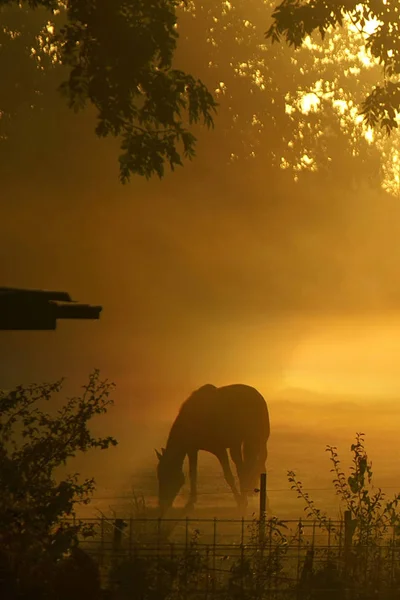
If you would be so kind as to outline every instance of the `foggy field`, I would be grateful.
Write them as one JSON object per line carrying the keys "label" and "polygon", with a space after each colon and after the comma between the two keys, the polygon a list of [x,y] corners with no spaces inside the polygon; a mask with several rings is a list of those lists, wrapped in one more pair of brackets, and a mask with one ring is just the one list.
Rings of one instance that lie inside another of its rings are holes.
{"label": "foggy field", "polygon": [[[400,499],[390,502],[400,490],[400,99],[399,2],[294,2],[278,0],[98,1],[0,0],[0,179],[0,287],[68,292],[77,302],[102,307],[100,320],[64,319],[54,331],[5,329],[0,346],[0,481],[0,599],[38,599],[275,600],[398,599],[400,586]],[[215,456],[199,451],[197,504],[190,514],[183,509],[189,499],[188,460],[183,463],[186,481],[182,488],[182,461],[188,448],[235,449],[246,439],[242,484],[246,486],[254,464],[263,469],[268,420],[260,394],[266,399],[270,418],[267,466],[267,517],[259,522],[259,493],[250,496],[246,520],[255,527],[250,536]],[[209,390],[237,384],[257,389],[219,404]],[[336,447],[344,476],[335,480],[348,505],[340,507],[327,445]],[[168,434],[182,404],[203,386],[206,391],[178,423],[167,445]],[[304,499],[289,487],[288,472],[293,472],[297,488],[313,502],[320,527],[309,519]],[[15,308],[33,317],[41,306],[14,306],[8,297],[7,320]],[[98,565],[81,555],[87,543]],[[374,491],[369,488],[370,469],[363,448],[372,464]],[[200,530],[200,555],[191,535]],[[157,464],[163,493],[158,502]],[[53,318],[60,309],[51,303],[47,306]],[[360,432],[366,436],[351,453]]]}
{"label": "foggy field", "polygon": [[[400,464],[397,458],[398,428],[400,421],[400,410],[393,401],[364,402],[360,399],[322,403],[320,397],[318,402],[272,400],[269,404],[271,416],[271,435],[269,444],[268,473],[268,496],[272,514],[285,519],[296,519],[305,516],[303,503],[290,488],[287,478],[287,470],[294,470],[317,505],[333,519],[338,518],[339,505],[332,486],[331,463],[325,449],[327,444],[337,446],[344,470],[347,474],[351,459],[350,446],[354,441],[356,432],[364,432],[366,436],[366,449],[372,462],[375,486],[382,487],[389,497],[400,490]],[[119,447],[109,453],[107,464],[100,468],[95,462],[87,471],[96,475],[98,486],[94,499],[90,505],[81,509],[82,516],[98,516],[98,510],[111,517],[114,513],[119,517],[140,516],[156,517],[157,492],[155,448],[163,447],[171,423],[160,422],[155,424],[141,425],[140,445],[135,448],[135,429],[130,439],[121,438]],[[202,451],[199,456],[199,484],[198,503],[190,518],[239,518],[233,498],[223,478],[217,459]],[[139,514],[130,501],[128,465],[132,465],[132,485],[138,497],[143,495],[147,509]],[[188,482],[175,502],[175,510],[170,516],[179,516],[179,509],[188,498]],[[248,519],[258,510],[258,494],[249,499]],[[304,392],[295,391],[291,395],[304,396]],[[132,447],[132,454],[127,456],[127,447]]]}

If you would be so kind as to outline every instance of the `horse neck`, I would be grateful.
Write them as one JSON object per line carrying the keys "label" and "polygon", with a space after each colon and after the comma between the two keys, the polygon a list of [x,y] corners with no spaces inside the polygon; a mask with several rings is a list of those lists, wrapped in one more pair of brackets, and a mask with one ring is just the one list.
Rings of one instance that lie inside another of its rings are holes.
{"label": "horse neck", "polygon": [[187,443],[186,438],[185,440],[184,430],[181,425],[177,418],[172,426],[167,442],[166,447],[166,452],[180,465],[182,465],[188,450]]}

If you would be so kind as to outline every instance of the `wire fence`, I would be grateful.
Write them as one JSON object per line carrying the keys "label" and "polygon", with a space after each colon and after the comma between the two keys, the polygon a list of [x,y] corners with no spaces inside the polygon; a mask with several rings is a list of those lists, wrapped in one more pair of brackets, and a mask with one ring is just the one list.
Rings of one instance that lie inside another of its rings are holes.
{"label": "wire fence", "polygon": [[400,544],[395,529],[389,528],[377,543],[367,539],[354,545],[352,539],[351,522],[331,520],[323,528],[318,521],[300,520],[295,521],[228,519],[165,519],[135,518],[111,520],[104,518],[85,520],[85,524],[92,526],[93,536],[81,541],[81,545],[98,563],[104,585],[110,587],[132,585],[136,585],[145,577],[147,587],[153,587],[156,595],[162,597],[162,588],[168,586],[185,599],[216,598],[227,594],[230,599],[247,597],[290,598],[309,598],[312,589],[314,599],[336,590],[339,599],[355,582],[364,589],[372,587],[375,598],[386,598],[386,590],[400,587]]}

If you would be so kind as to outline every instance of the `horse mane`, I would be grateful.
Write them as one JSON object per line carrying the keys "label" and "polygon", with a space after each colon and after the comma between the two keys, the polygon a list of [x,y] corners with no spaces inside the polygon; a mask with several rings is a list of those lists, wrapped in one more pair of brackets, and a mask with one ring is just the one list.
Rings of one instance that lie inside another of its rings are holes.
{"label": "horse mane", "polygon": [[190,410],[191,412],[192,400],[200,400],[203,395],[207,396],[209,393],[218,389],[217,387],[211,384],[205,384],[193,392],[191,394],[182,404],[174,421],[171,427],[167,441],[167,447],[169,442],[172,438],[178,434],[178,438],[181,432],[185,430],[186,425],[184,420],[181,419],[185,419],[185,413]]}

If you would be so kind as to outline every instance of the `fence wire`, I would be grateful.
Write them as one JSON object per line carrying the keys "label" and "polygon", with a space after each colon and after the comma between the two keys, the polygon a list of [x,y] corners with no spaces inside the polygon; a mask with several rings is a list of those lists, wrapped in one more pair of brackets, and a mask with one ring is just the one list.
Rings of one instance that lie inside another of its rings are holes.
{"label": "fence wire", "polygon": [[157,597],[164,598],[165,587],[174,595],[190,600],[220,598],[224,596],[232,600],[251,597],[271,599],[292,598],[297,600],[324,598],[328,595],[332,598],[356,597],[352,588],[355,584],[368,591],[376,598],[389,598],[388,591],[400,589],[400,545],[394,530],[388,530],[378,543],[352,544],[345,521],[329,521],[325,529],[316,521],[305,520],[295,521],[228,519],[152,519],[146,518],[110,519],[84,519],[85,524],[93,527],[93,536],[80,542],[82,547],[92,556],[99,566],[104,585],[110,587],[136,586],[135,598],[138,584],[145,580]]}

